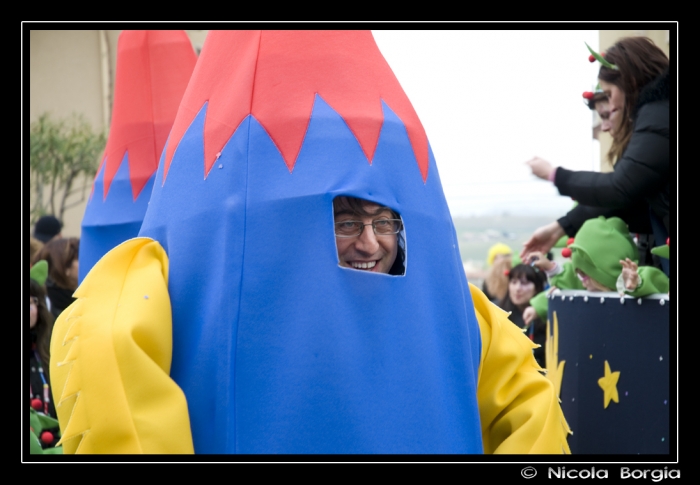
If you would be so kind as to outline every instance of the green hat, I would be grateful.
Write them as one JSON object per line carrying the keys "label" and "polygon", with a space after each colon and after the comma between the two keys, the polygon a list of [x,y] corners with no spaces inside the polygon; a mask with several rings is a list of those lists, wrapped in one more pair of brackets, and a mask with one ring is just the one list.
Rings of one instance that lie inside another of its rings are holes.
{"label": "green hat", "polygon": [[572,252],[571,256],[573,267],[582,271],[595,280],[608,288],[616,289],[616,282],[622,270],[622,266],[618,261],[628,258],[636,262],[639,260],[639,255],[637,247],[629,232],[628,227],[623,220],[617,217],[606,218],[602,216],[594,219],[587,220],[578,231],[573,242],[569,247]]}
{"label": "green hat", "polygon": [[30,278],[33,279],[43,286],[44,285],[48,275],[48,264],[46,260],[40,260],[33,265],[30,269]]}
{"label": "green hat", "polygon": [[666,245],[660,246],[655,247],[651,249],[651,253],[667,259],[669,259],[669,246],[667,243]]}
{"label": "green hat", "polygon": [[567,246],[567,242],[569,238],[567,235],[564,235],[555,243],[553,247],[556,248],[564,248]]}

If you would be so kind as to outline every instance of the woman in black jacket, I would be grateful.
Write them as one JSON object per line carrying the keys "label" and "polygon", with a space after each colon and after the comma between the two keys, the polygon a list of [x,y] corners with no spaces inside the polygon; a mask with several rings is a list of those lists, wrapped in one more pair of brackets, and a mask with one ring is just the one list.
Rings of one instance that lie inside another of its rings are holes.
{"label": "woman in black jacket", "polygon": [[[618,216],[627,222],[632,232],[654,232],[656,246],[665,244],[669,234],[669,182],[670,148],[669,140],[670,104],[669,62],[665,53],[646,37],[628,37],[620,40],[610,48],[602,59],[599,75],[600,84],[610,103],[613,143],[608,155],[614,167],[613,172],[572,171],[561,167],[554,167],[546,161],[536,157],[528,163],[536,176],[553,182],[561,195],[570,196],[578,202],[577,206],[556,221],[537,229],[525,244],[521,256],[524,260],[533,251],[548,252],[563,235],[574,236],[585,220],[602,215],[606,217]],[[668,275],[668,260],[664,260],[664,270]]]}

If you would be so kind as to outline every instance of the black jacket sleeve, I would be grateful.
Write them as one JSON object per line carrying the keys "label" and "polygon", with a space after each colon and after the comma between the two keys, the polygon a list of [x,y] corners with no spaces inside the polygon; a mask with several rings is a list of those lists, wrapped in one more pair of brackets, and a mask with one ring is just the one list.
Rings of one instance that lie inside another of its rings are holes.
{"label": "black jacket sleeve", "polygon": [[561,167],[557,168],[555,184],[561,195],[570,196],[582,205],[613,209],[624,209],[643,200],[648,200],[653,198],[668,185],[669,179],[670,150],[669,137],[669,106],[668,99],[643,105],[639,110],[633,134],[625,151],[616,164],[613,172],[606,173],[583,171],[572,171]]}
{"label": "black jacket sleeve", "polygon": [[557,220],[559,224],[568,236],[573,237],[586,220],[600,216],[608,217],[619,217],[626,222],[629,228],[630,232],[642,234],[651,234],[653,231],[649,218],[648,205],[644,200],[624,209],[612,209],[590,206],[586,206],[579,204],[573,208],[565,215]]}

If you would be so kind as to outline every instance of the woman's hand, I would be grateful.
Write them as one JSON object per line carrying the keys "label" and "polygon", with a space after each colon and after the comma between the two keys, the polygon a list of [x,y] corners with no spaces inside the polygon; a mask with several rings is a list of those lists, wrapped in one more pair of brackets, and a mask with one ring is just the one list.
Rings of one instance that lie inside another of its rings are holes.
{"label": "woman's hand", "polygon": [[625,287],[628,291],[632,291],[636,290],[639,283],[638,265],[633,261],[628,258],[619,261],[622,266],[622,275]]}
{"label": "woman's hand", "polygon": [[540,252],[542,254],[547,254],[560,238],[566,234],[558,222],[554,221],[554,222],[539,228],[535,231],[528,241],[524,242],[524,247],[520,255],[522,261],[528,261],[530,254],[536,251]]}
{"label": "woman's hand", "polygon": [[556,169],[550,163],[545,160],[539,157],[535,157],[525,163],[531,168],[532,173],[536,176],[544,180],[550,180],[551,172]]}

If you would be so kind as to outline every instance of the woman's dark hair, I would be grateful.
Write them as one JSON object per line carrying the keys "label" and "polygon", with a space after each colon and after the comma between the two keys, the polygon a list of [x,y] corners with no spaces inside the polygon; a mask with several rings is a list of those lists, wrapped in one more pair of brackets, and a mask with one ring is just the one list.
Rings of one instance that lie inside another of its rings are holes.
{"label": "woman's dark hair", "polygon": [[44,373],[48,376],[49,370],[50,348],[50,342],[54,321],[54,317],[48,309],[46,305],[46,295],[43,286],[39,284],[36,280],[30,278],[30,297],[37,297],[37,320],[35,325],[31,330],[36,343],[36,348],[43,365]]}
{"label": "woman's dark hair", "polygon": [[[546,283],[546,275],[541,271],[529,265],[522,263],[512,267],[508,275],[508,280],[509,282],[515,279],[525,278],[529,281],[533,282],[535,286],[535,291],[533,296],[543,291]],[[520,311],[511,300],[509,290],[503,299],[499,303],[499,307],[506,311]]]}
{"label": "woman's dark hair", "polygon": [[31,264],[43,259],[47,261],[48,265],[48,276],[58,287],[73,290],[77,289],[77,277],[74,282],[67,276],[66,271],[71,265],[73,261],[79,258],[79,239],[74,237],[64,238],[53,239],[48,242],[35,254]]}
{"label": "woman's dark hair", "polygon": [[[365,205],[368,203],[376,203],[371,201],[349,196],[339,196],[334,199],[333,204],[335,214],[347,213],[363,217],[370,217],[378,214],[385,210],[389,210],[392,214],[392,218],[401,219],[400,215],[392,209],[382,205],[378,210],[370,212],[366,210]],[[398,245],[397,243],[397,256],[388,274],[393,275],[403,275],[405,272],[405,241],[401,232],[397,234]]]}
{"label": "woman's dark hair", "polygon": [[662,74],[669,66],[669,60],[665,53],[650,39],[646,37],[637,36],[622,38],[607,50],[604,56],[606,60],[615,65],[618,69],[611,69],[601,64],[598,76],[600,80],[613,84],[623,91],[625,96],[625,104],[620,122],[620,127],[614,132],[612,145],[608,153],[608,158],[612,164],[622,155],[632,135],[633,127],[633,119],[639,95],[642,89]]}

